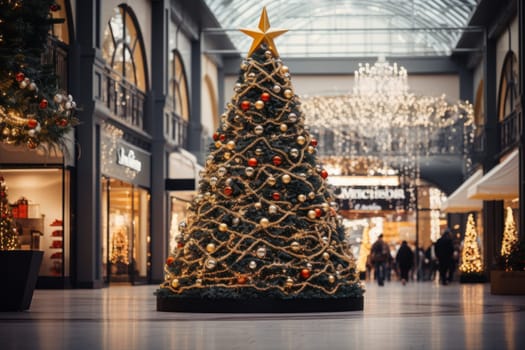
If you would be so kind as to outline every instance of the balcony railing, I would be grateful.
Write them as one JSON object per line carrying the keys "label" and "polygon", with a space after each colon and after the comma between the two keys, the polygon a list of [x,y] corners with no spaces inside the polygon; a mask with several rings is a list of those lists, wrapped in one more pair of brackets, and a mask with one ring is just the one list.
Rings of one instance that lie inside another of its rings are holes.
{"label": "balcony railing", "polygon": [[67,92],[68,90],[68,46],[54,37],[48,35],[48,39],[45,51],[42,58],[42,63],[51,65],[55,67],[55,73],[58,79],[59,88]]}
{"label": "balcony railing", "polygon": [[504,153],[515,146],[518,141],[518,129],[519,131],[518,119],[516,111],[514,111],[501,121],[498,124],[500,136],[500,148],[502,153]]}

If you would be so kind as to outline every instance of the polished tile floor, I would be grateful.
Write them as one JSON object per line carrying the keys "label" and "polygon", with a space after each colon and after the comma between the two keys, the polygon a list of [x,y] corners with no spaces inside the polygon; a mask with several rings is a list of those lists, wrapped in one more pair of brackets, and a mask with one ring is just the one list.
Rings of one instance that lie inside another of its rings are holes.
{"label": "polished tile floor", "polygon": [[389,282],[384,288],[368,282],[363,312],[288,314],[208,314],[168,313],[155,311],[155,286],[114,286],[99,290],[36,290],[30,311],[15,313],[0,312],[0,349],[54,349],[117,349],[211,349],[215,350],[230,349],[285,349],[289,350],[311,349],[322,350],[345,349],[499,349],[525,349],[525,296],[496,296],[490,294],[488,284],[468,285],[452,284],[444,287],[432,282],[411,283],[403,287],[399,282]]}

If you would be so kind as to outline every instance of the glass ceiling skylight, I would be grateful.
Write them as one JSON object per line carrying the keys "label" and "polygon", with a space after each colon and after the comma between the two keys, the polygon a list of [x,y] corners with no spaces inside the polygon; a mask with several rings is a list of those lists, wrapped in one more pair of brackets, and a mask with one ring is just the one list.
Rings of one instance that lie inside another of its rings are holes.
{"label": "glass ceiling skylight", "polygon": [[281,57],[360,57],[385,55],[390,56],[424,56],[451,55],[462,32],[466,30],[476,30],[467,27],[468,21],[476,6],[476,0],[289,0],[204,0],[214,14],[223,28],[206,28],[203,33],[213,41],[213,35],[225,32],[241,54],[245,55],[251,43],[251,39],[237,30],[241,28],[253,28],[257,26],[262,7],[266,5],[271,27],[288,29],[290,31],[275,40]]}

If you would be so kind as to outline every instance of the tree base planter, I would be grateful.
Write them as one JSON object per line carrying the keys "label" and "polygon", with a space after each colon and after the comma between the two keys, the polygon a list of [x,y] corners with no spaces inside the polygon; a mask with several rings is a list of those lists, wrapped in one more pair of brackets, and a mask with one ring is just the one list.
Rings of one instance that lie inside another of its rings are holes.
{"label": "tree base planter", "polygon": [[11,251],[0,251],[0,277],[2,281],[2,288],[0,288],[0,311],[23,311],[29,309],[36,284],[39,270],[43,255],[43,251],[30,251],[15,250]]}
{"label": "tree base planter", "polygon": [[461,274],[460,277],[460,283],[486,283],[487,281],[487,277],[482,273],[476,274],[478,273],[473,273],[469,274]]}
{"label": "tree base planter", "polygon": [[178,312],[211,313],[295,313],[318,312],[334,312],[357,311],[363,310],[364,304],[364,297],[344,298],[308,299],[223,299],[185,298],[157,295],[157,311]]}
{"label": "tree base planter", "polygon": [[514,295],[525,295],[525,271],[509,271],[495,270],[490,273],[491,281],[490,280],[491,288],[491,294]]}

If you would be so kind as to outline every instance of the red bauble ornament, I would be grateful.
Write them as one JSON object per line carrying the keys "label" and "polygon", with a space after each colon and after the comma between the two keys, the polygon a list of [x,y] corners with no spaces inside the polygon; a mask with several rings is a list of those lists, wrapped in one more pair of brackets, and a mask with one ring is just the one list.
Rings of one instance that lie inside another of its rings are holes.
{"label": "red bauble ornament", "polygon": [[248,110],[250,108],[251,104],[248,100],[243,100],[240,105],[241,109],[244,111]]}
{"label": "red bauble ornament", "polygon": [[222,134],[220,134],[219,139],[221,141],[225,141],[226,139],[226,135]]}
{"label": "red bauble ornament", "polygon": [[180,241],[179,241],[177,243],[177,248],[179,248],[179,249],[184,247],[184,242]]}
{"label": "red bauble ornament", "polygon": [[68,124],[68,120],[64,118],[60,118],[62,119],[57,120],[56,124],[59,126],[64,127],[66,127]]}
{"label": "red bauble ornament", "polygon": [[38,125],[38,121],[35,119],[32,118],[27,121],[27,123],[28,127],[32,129],[34,128]]}
{"label": "red bauble ornament", "polygon": [[55,4],[50,5],[50,10],[54,12],[59,10],[60,9],[60,5],[55,3]]}
{"label": "red bauble ornament", "polygon": [[213,140],[216,141],[219,139],[219,133],[215,132],[213,135]]}
{"label": "red bauble ornament", "polygon": [[318,143],[317,139],[313,138],[310,143],[313,147],[315,147],[319,144]]}
{"label": "red bauble ornament", "polygon": [[328,173],[327,171],[323,169],[320,173],[321,177],[324,179],[326,179],[328,177]]}
{"label": "red bauble ornament", "polygon": [[237,278],[237,283],[240,284],[245,284],[247,281],[247,279],[245,275],[239,275]]}
{"label": "red bauble ornament", "polygon": [[272,198],[277,201],[280,200],[281,196],[280,193],[276,192],[275,191],[272,195]]}
{"label": "red bauble ornament", "polygon": [[175,260],[175,258],[171,256],[166,259],[166,263],[167,265],[171,265]]}
{"label": "red bauble ornament", "polygon": [[248,161],[248,165],[251,167],[253,167],[257,166],[258,162],[256,158],[250,158]]}
{"label": "red bauble ornament", "polygon": [[309,269],[304,268],[304,269],[301,270],[300,274],[303,279],[306,279],[310,277],[311,273]]}
{"label": "red bauble ornament", "polygon": [[224,188],[224,194],[228,196],[231,196],[233,194],[233,190],[232,187],[228,186]]}
{"label": "red bauble ornament", "polygon": [[322,214],[322,210],[319,208],[317,208],[314,210],[317,218],[319,218]]}
{"label": "red bauble ornament", "polygon": [[261,100],[265,102],[268,102],[269,101],[271,96],[270,95],[269,93],[265,92],[261,94]]}
{"label": "red bauble ornament", "polygon": [[277,155],[272,158],[273,163],[275,166],[279,166],[282,162],[282,158],[279,156]]}
{"label": "red bauble ornament", "polygon": [[24,73],[20,72],[16,74],[15,78],[17,82],[22,82],[25,78],[25,77]]}
{"label": "red bauble ornament", "polygon": [[48,101],[46,99],[42,99],[39,104],[39,108],[42,109],[44,109],[48,107]]}

